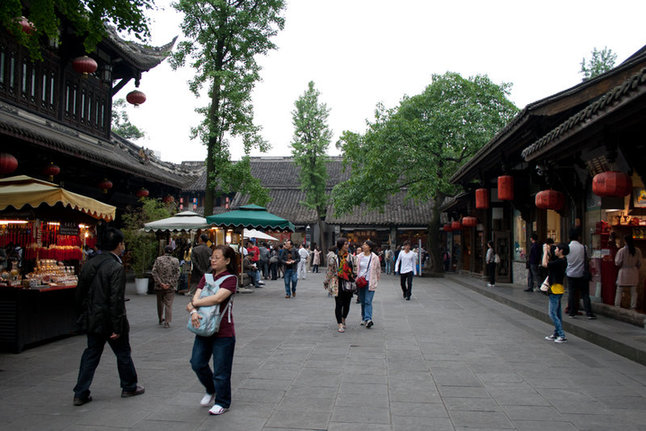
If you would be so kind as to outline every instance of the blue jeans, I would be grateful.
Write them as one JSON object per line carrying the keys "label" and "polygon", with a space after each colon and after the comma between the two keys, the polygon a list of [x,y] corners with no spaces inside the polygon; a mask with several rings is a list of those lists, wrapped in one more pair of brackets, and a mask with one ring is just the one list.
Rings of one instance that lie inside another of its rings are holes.
{"label": "blue jeans", "polygon": [[[296,269],[292,268],[286,268],[284,274],[284,280],[286,295],[290,297],[292,293],[295,293],[298,280],[298,273]],[[291,283],[291,291],[290,288],[290,281]]]}
{"label": "blue jeans", "polygon": [[359,300],[361,304],[361,309],[362,321],[367,321],[372,320],[372,309],[373,311],[372,303],[374,296],[375,291],[369,291],[369,281],[367,286],[359,290]]}
{"label": "blue jeans", "polygon": [[[229,408],[231,404],[231,376],[233,359],[235,344],[235,337],[230,337],[218,338],[213,336],[209,337],[196,336],[193,347],[190,363],[200,382],[205,388],[207,394],[215,394],[215,403],[225,408]],[[213,359],[213,371],[210,369],[209,362],[212,355]]]}
{"label": "blue jeans", "polygon": [[561,302],[562,294],[549,294],[549,317],[553,320],[555,328],[554,335],[557,336],[565,337],[565,334],[562,328],[562,319]]}
{"label": "blue jeans", "polygon": [[385,273],[387,274],[391,274],[392,270],[392,262],[390,259],[386,259],[385,262]]}

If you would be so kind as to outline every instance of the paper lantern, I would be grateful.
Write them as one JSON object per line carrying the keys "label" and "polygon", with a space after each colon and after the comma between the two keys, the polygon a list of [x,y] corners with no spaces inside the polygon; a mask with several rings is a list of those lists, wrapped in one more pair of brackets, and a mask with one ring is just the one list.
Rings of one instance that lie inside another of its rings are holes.
{"label": "paper lantern", "polygon": [[0,175],[5,175],[13,173],[17,169],[18,165],[18,161],[12,154],[6,153],[0,153]]}
{"label": "paper lantern", "polygon": [[503,200],[513,200],[514,192],[514,182],[512,176],[498,176],[498,199]]}
{"label": "paper lantern", "polygon": [[475,217],[468,216],[462,218],[462,226],[467,227],[476,227],[477,225],[477,218]]}
{"label": "paper lantern", "polygon": [[631,193],[632,189],[632,182],[630,177],[625,173],[617,171],[607,171],[596,175],[593,177],[592,186],[593,193],[602,197],[624,197]]}
{"label": "paper lantern", "polygon": [[72,63],[72,65],[75,71],[82,74],[84,78],[88,76],[88,74],[93,73],[97,70],[98,66],[97,62],[89,56],[85,55],[85,56],[75,58]]}
{"label": "paper lantern", "polygon": [[452,228],[450,223],[446,223],[448,224],[444,224],[443,229],[445,232],[449,232],[452,231]]}
{"label": "paper lantern", "polygon": [[24,33],[31,34],[35,31],[35,27],[33,23],[29,21],[26,17],[22,16],[21,16],[18,22],[20,23],[21,28]]}
{"label": "paper lantern", "polygon": [[559,211],[563,208],[565,200],[562,192],[551,190],[545,190],[538,193],[535,198],[535,204],[537,208],[544,209],[550,209],[555,211]]}
{"label": "paper lantern", "polygon": [[136,196],[139,198],[144,198],[149,196],[149,191],[143,187],[136,192]]}
{"label": "paper lantern", "polygon": [[460,230],[461,228],[461,223],[458,221],[453,221],[451,224],[452,231],[453,230]]}
{"label": "paper lantern", "polygon": [[485,188],[480,188],[475,190],[476,205],[476,209],[488,209],[489,207],[489,190]]}
{"label": "paper lantern", "polygon": [[167,196],[163,198],[163,202],[168,204],[169,203],[174,203],[175,201],[174,197],[170,195],[167,195]]}
{"label": "paper lantern", "polygon": [[105,179],[98,185],[100,189],[101,188],[104,194],[107,194],[108,190],[112,188],[113,187],[113,183],[107,179]]}
{"label": "paper lantern", "polygon": [[54,176],[58,175],[60,172],[60,167],[56,165],[52,162],[49,163],[51,164],[47,166],[44,170],[44,174],[48,176],[50,182],[54,180]]}
{"label": "paper lantern", "polygon": [[146,97],[144,93],[138,90],[134,90],[127,94],[126,98],[127,102],[133,104],[135,107],[138,106],[146,101]]}

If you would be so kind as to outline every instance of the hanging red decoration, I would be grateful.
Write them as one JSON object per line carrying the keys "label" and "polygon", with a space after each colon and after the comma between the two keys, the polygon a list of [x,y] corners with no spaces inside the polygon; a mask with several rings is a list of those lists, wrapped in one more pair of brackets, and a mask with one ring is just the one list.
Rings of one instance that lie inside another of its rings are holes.
{"label": "hanging red decoration", "polygon": [[136,196],[139,198],[144,198],[149,196],[149,192],[147,189],[142,187],[143,188],[139,189],[136,193]]}
{"label": "hanging red decoration", "polygon": [[17,169],[18,165],[18,161],[12,154],[6,153],[0,153],[0,175],[5,175],[13,173]]}
{"label": "hanging red decoration", "polygon": [[21,28],[24,33],[31,34],[35,31],[35,27],[33,23],[29,21],[26,17],[23,16],[22,15],[18,21],[19,25],[20,24]]}
{"label": "hanging red decoration", "polygon": [[462,226],[467,227],[476,227],[477,225],[477,218],[475,217],[468,216],[462,218]]}
{"label": "hanging red decoration", "polygon": [[593,177],[592,186],[593,193],[602,197],[624,197],[631,193],[632,189],[632,182],[630,176],[625,173],[618,171],[607,171],[596,175]]}
{"label": "hanging red decoration", "polygon": [[78,57],[73,60],[72,65],[74,69],[77,73],[81,73],[86,78],[89,74],[93,73],[97,70],[98,66],[97,62],[89,56],[85,55],[85,56]]}
{"label": "hanging red decoration", "polygon": [[443,229],[445,232],[449,232],[452,231],[451,224],[449,223],[445,224],[444,223]]}
{"label": "hanging red decoration", "polygon": [[503,200],[513,200],[514,192],[514,180],[512,176],[504,175],[506,176],[498,176],[498,199]]}
{"label": "hanging red decoration", "polygon": [[58,175],[60,172],[60,167],[56,165],[52,162],[50,162],[50,163],[44,170],[44,174],[48,176],[50,182],[54,180],[54,176]]}
{"label": "hanging red decoration", "polygon": [[489,190],[485,188],[480,188],[475,190],[476,205],[476,209],[488,209],[489,207]]}
{"label": "hanging red decoration", "polygon": [[107,179],[105,179],[98,185],[100,189],[101,188],[104,194],[108,192],[108,190],[112,188],[113,187],[113,183]]}
{"label": "hanging red decoration", "polygon": [[126,98],[127,102],[133,104],[135,107],[138,106],[146,101],[146,97],[144,93],[138,90],[134,90],[127,94]]}
{"label": "hanging red decoration", "polygon": [[453,230],[460,230],[461,228],[461,223],[458,221],[453,221],[451,224],[452,231]]}
{"label": "hanging red decoration", "polygon": [[174,203],[175,201],[174,197],[170,195],[167,195],[167,196],[163,198],[163,202],[168,204],[169,203]]}
{"label": "hanging red decoration", "polygon": [[544,209],[550,209],[555,211],[559,211],[563,208],[565,201],[563,193],[551,189],[549,190],[545,190],[538,193],[535,198],[535,204],[537,208]]}

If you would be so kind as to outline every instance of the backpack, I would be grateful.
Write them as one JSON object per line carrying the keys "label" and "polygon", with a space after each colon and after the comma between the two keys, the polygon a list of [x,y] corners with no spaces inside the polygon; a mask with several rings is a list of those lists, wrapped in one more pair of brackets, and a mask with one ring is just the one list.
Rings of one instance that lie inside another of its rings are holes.
{"label": "backpack", "polygon": [[494,256],[494,263],[499,264],[500,264],[501,260],[499,255],[496,253]]}
{"label": "backpack", "polygon": [[[200,324],[196,329],[192,324],[191,316],[188,317],[187,329],[197,335],[208,337],[218,332],[222,318],[225,314],[228,314],[228,321],[231,322],[231,316],[233,305],[233,297],[231,296],[226,306],[221,311],[221,304],[216,304],[212,306],[201,306],[196,312],[202,316],[200,320]],[[200,294],[200,298],[211,296],[215,294],[219,289],[222,282],[227,279],[235,276],[231,275],[224,276],[214,282],[213,274],[206,273],[205,275],[205,285]]]}

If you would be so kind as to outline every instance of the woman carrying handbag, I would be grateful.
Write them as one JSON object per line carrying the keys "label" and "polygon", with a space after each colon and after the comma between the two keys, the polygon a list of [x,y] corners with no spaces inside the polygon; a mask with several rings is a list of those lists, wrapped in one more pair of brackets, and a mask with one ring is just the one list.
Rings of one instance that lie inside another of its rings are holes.
{"label": "woman carrying handbag", "polygon": [[355,287],[354,283],[355,279],[355,275],[353,267],[353,261],[348,249],[348,243],[347,239],[340,237],[336,243],[336,252],[328,254],[328,265],[324,287],[335,299],[335,315],[338,327],[337,331],[341,333],[345,332],[346,325],[345,321],[349,312],[350,305]]}
{"label": "woman carrying handbag", "polygon": [[[366,240],[362,246],[363,252],[356,257],[356,266],[358,274],[357,283],[359,290],[359,298],[361,305],[361,312],[362,320],[361,325],[370,328],[373,326],[372,313],[373,310],[372,303],[377,286],[380,279],[381,271],[381,267],[379,257],[373,252],[374,244],[371,240]],[[363,278],[367,282],[362,288],[359,282]]]}

